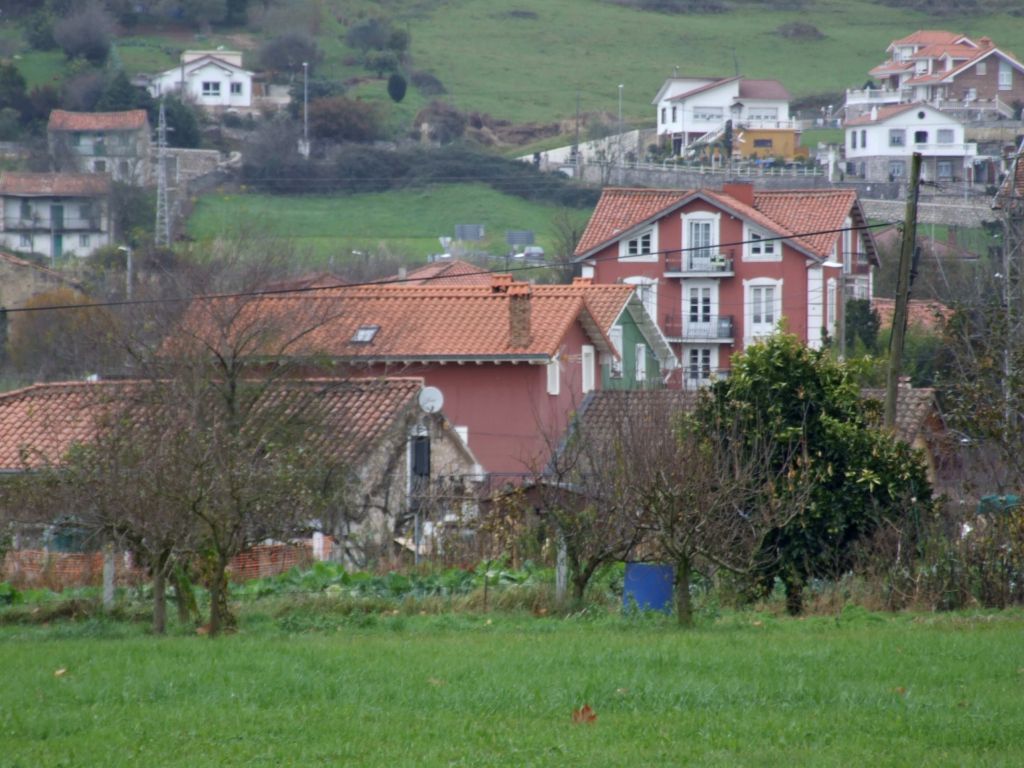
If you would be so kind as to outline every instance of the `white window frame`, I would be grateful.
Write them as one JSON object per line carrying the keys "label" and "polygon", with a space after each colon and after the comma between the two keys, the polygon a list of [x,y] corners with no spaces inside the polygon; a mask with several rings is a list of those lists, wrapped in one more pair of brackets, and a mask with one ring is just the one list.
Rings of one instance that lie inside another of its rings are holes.
{"label": "white window frame", "polygon": [[618,354],[618,357],[610,356],[609,365],[609,376],[613,379],[621,379],[624,373],[623,362],[623,329],[621,325],[617,324],[609,328],[609,338],[615,350]]}
{"label": "white window frame", "polygon": [[980,61],[976,66],[976,75],[983,76],[987,75],[987,61]]}
{"label": "white window frame", "polygon": [[893,179],[903,179],[906,175],[906,164],[904,160],[889,160],[889,175],[893,177]]}
{"label": "white window frame", "polygon": [[635,381],[640,382],[646,381],[647,377],[647,346],[643,343],[636,343],[634,348],[635,360]]}
{"label": "white window frame", "polygon": [[906,143],[906,130],[901,128],[893,128],[889,130],[889,147],[905,147]]}
{"label": "white window frame", "polygon": [[581,350],[581,378],[582,392],[585,394],[593,391],[596,387],[595,365],[596,361],[595,347],[592,345],[582,345]]}
{"label": "white window frame", "polygon": [[234,81],[229,83],[229,91],[231,95],[235,95],[239,96],[243,94],[243,83],[240,81]]}
{"label": "white window frame", "polygon": [[[948,181],[953,179],[953,175],[954,173],[952,160],[943,160],[941,159],[936,161],[936,178],[939,180],[943,180]],[[945,169],[947,172],[943,172]]]}
{"label": "white window frame", "polygon": [[621,239],[619,243],[619,260],[633,262],[657,262],[659,258],[658,249],[658,229],[655,225],[638,231]]}
{"label": "white window frame", "polygon": [[951,144],[955,143],[955,131],[951,128],[939,128],[936,133],[936,143],[941,144]]}
{"label": "white window frame", "polygon": [[827,279],[827,295],[828,299],[827,314],[827,330],[828,334],[831,338],[835,338],[838,307],[838,281],[834,278]]}
{"label": "white window frame", "polygon": [[[743,281],[744,291],[744,336],[745,344],[751,343],[759,339],[769,337],[778,331],[780,321],[782,317],[782,303],[783,279],[755,278]],[[771,320],[766,322],[763,318],[765,314],[764,295],[757,296],[758,292],[768,288],[772,289],[770,316]],[[755,323],[755,298],[758,298],[762,318],[759,322]]]}
{"label": "white window frame", "polygon": [[1013,69],[1009,62],[1004,61],[1000,61],[998,71],[998,90],[1012,90],[1013,86]]}
{"label": "white window frame", "polygon": [[79,236],[79,247],[83,248],[87,248],[91,247],[90,242],[90,235],[86,233],[81,233]]}
{"label": "white window frame", "polygon": [[857,130],[855,129],[850,132],[851,139],[850,148],[854,150],[858,149],[857,136]]}
{"label": "white window frame", "polygon": [[720,106],[715,106],[708,105],[704,106],[695,106],[692,112],[694,121],[713,122],[718,122],[724,120],[724,108]]}
{"label": "white window frame", "polygon": [[688,347],[684,357],[684,379],[686,384],[692,386],[701,386],[710,382],[711,376],[715,369],[717,354],[717,348],[711,347]]}
{"label": "white window frame", "polygon": [[[691,260],[705,258],[709,260],[713,259],[720,253],[720,239],[721,213],[717,212],[697,211],[697,212],[681,214],[682,239],[682,259],[688,264]],[[700,247],[706,254],[700,254],[695,251],[691,238],[691,228],[698,224],[710,224],[710,239],[708,244]]]}
{"label": "white window frame", "polygon": [[546,365],[546,384],[547,394],[551,396],[557,396],[560,394],[561,372],[561,368],[558,356],[557,354],[550,359]]}
{"label": "white window frame", "polygon": [[853,266],[852,247],[852,219],[848,216],[844,221],[844,228],[841,239],[843,252],[842,253],[843,273],[848,274],[852,273]]}
{"label": "white window frame", "polygon": [[780,262],[782,258],[782,242],[776,239],[774,234],[760,229],[744,226],[744,247],[743,258],[744,262]]}
{"label": "white window frame", "polygon": [[201,86],[201,95],[204,97],[220,97],[221,93],[221,83],[218,81],[202,81]]}
{"label": "white window frame", "polygon": [[32,238],[30,234],[20,233],[19,246],[21,248],[32,248]]}

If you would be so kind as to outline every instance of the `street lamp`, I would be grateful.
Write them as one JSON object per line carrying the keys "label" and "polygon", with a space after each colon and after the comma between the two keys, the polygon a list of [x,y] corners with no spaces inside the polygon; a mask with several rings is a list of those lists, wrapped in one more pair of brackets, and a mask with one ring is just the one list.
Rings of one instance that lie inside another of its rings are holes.
{"label": "street lamp", "polygon": [[624,157],[622,132],[623,128],[622,117],[622,98],[624,85],[620,83],[618,86],[618,126],[617,137],[619,161],[619,184],[623,184],[623,175]]}
{"label": "street lamp", "polygon": [[304,82],[304,90],[303,113],[304,118],[303,133],[304,141],[308,142],[308,62],[304,61],[302,62]]}

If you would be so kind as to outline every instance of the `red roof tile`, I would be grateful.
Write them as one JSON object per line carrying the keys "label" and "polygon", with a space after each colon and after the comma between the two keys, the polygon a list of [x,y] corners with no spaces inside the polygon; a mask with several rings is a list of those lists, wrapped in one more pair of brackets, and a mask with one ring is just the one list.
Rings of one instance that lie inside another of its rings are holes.
{"label": "red roof tile", "polygon": [[111,190],[110,178],[101,174],[18,173],[14,172],[2,172],[0,176],[0,194],[19,196],[66,196],[71,197],[108,195]]}
{"label": "red roof tile", "polygon": [[62,110],[52,110],[49,117],[48,130],[55,131],[112,131],[137,130],[148,125],[148,118],[146,110],[136,110],[109,112],[74,112]]}
{"label": "red roof tile", "polygon": [[965,37],[962,34],[939,30],[918,30],[913,33],[903,38],[892,41],[892,46],[901,45],[932,45],[953,44]]}
{"label": "red roof tile", "polygon": [[614,237],[629,229],[655,217],[662,212],[672,208],[692,193],[684,190],[667,190],[611,187],[604,189],[601,196],[576,249],[576,254],[580,255],[608,242]]}
{"label": "red roof tile", "polygon": [[[141,412],[154,406],[148,399],[153,391],[152,382],[78,382],[41,384],[0,395],[0,470],[14,471],[60,464],[70,448],[78,444],[85,444],[96,438],[111,413]],[[277,405],[288,398],[314,393],[318,422],[328,427],[323,448],[346,462],[358,462],[384,437],[392,432],[397,423],[415,404],[424,381],[418,378],[386,378],[382,379],[327,379],[296,381],[269,391]]]}
{"label": "red roof tile", "polygon": [[[946,322],[953,314],[953,310],[944,304],[936,300],[910,299],[908,306],[908,326],[914,327],[937,332],[942,330]],[[873,297],[870,302],[878,315],[882,327],[888,327],[892,325],[896,300],[887,298]]]}
{"label": "red roof tile", "polygon": [[801,233],[840,229],[846,218],[856,211],[857,192],[850,190],[798,190],[767,192],[754,192],[754,205],[750,206],[727,194],[708,190],[688,191],[608,188],[604,190],[576,250],[577,258],[615,241],[624,232],[673,209],[698,195],[735,212],[761,227],[784,236],[791,236],[793,244],[820,258],[826,258],[831,254],[836,232],[800,236]]}
{"label": "red roof tile", "polygon": [[739,98],[757,99],[788,100],[792,97],[780,81],[770,79],[741,79],[739,86]]}
{"label": "red roof tile", "polygon": [[436,261],[408,272],[403,282],[408,285],[423,285],[437,283],[443,285],[490,285],[492,272],[484,268],[458,259],[446,259]]}
{"label": "red roof tile", "polygon": [[908,103],[884,106],[877,109],[873,118],[871,112],[868,112],[845,121],[845,126],[850,126],[863,125],[875,123],[881,123],[895,116],[921,106],[921,103]]}
{"label": "red roof tile", "polygon": [[[635,292],[633,286],[528,285],[507,279],[508,287],[456,285],[370,285],[320,290],[293,296],[285,294],[255,299],[193,302],[185,322],[197,335],[204,338],[212,334],[234,336],[234,328],[254,336],[253,346],[245,354],[280,356],[324,355],[335,358],[365,360],[461,360],[545,358],[556,354],[573,324],[580,321],[603,352],[612,349],[606,333]],[[510,315],[514,299],[530,302],[530,338],[526,345],[512,345]],[[353,341],[358,329],[379,326],[369,342]],[[301,329],[309,329],[292,343],[287,335]],[[232,318],[227,328],[217,317],[223,315]]]}

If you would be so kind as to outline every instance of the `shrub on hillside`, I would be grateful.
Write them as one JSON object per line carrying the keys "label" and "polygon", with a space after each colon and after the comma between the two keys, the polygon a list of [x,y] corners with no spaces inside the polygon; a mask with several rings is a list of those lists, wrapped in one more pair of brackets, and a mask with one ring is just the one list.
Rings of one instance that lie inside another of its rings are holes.
{"label": "shrub on hillside", "polygon": [[413,122],[417,130],[422,130],[425,125],[426,135],[421,137],[443,144],[449,143],[461,137],[465,131],[467,120],[466,116],[452,105],[441,101],[435,100],[422,109],[416,116]]}
{"label": "shrub on hillside", "polygon": [[304,61],[308,67],[311,76],[322,58],[322,54],[314,38],[302,31],[292,30],[275,36],[266,41],[259,50],[258,59],[262,67],[266,69],[286,72],[301,73]]}
{"label": "shrub on hillside", "polygon": [[409,79],[412,84],[422,95],[427,96],[442,95],[448,92],[442,82],[435,76],[431,73],[424,70],[413,70],[410,74]]}
{"label": "shrub on hillside", "polygon": [[316,138],[340,142],[370,142],[383,137],[383,123],[378,105],[372,102],[348,98],[344,96],[338,96],[315,100],[309,106],[309,126],[311,135]]}
{"label": "shrub on hillside", "polygon": [[775,30],[775,34],[786,39],[801,40],[821,40],[825,37],[815,25],[804,22],[790,22],[779,26]]}
{"label": "shrub on hillside", "polygon": [[53,29],[53,38],[69,59],[81,57],[95,64],[101,64],[105,62],[109,53],[114,27],[114,19],[98,0],[91,0],[76,11],[56,22]]}

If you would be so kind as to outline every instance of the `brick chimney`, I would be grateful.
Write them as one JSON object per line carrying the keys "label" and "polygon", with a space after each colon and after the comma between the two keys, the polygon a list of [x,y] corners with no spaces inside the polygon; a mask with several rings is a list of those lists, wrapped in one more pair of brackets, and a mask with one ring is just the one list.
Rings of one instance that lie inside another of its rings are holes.
{"label": "brick chimney", "polygon": [[993,47],[993,42],[991,38],[987,36],[980,37],[979,43],[982,49],[987,49]]}
{"label": "brick chimney", "polygon": [[527,283],[513,283],[507,287],[507,292],[509,304],[509,345],[513,348],[523,348],[528,347],[532,340],[531,327],[531,299],[532,293],[531,286]]}
{"label": "brick chimney", "polygon": [[727,182],[723,186],[723,193],[732,197],[740,202],[752,207],[754,203],[754,191],[753,184],[749,183]]}
{"label": "brick chimney", "polygon": [[513,283],[513,277],[511,274],[503,273],[495,273],[491,275],[491,291],[496,294],[507,293],[509,288]]}

